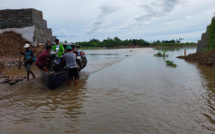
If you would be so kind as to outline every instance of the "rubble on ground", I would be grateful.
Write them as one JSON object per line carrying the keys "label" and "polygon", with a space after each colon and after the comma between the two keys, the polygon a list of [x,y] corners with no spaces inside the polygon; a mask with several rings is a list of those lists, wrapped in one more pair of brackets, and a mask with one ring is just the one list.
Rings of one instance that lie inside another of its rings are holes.
{"label": "rubble on ground", "polygon": [[13,85],[19,82],[24,80],[25,78],[26,80],[26,76],[22,76],[12,75],[0,75],[0,84],[6,84]]}

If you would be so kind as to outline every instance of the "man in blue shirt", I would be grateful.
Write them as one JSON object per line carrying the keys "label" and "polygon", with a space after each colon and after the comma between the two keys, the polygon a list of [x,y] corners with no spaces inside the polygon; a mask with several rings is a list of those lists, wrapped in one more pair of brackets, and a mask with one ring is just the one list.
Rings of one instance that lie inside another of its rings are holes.
{"label": "man in blue shirt", "polygon": [[35,74],[30,70],[32,69],[30,69],[33,63],[34,55],[32,50],[31,52],[30,45],[26,43],[24,46],[25,50],[24,54],[22,51],[21,54],[24,55],[24,63],[27,74],[27,80],[29,80],[29,75],[32,74],[33,78],[35,78]]}

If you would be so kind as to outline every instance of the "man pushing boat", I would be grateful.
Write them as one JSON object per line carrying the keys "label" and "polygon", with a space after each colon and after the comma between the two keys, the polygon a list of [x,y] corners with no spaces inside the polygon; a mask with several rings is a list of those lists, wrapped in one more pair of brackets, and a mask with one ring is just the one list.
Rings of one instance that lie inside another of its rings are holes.
{"label": "man pushing boat", "polygon": [[37,58],[35,63],[38,67],[40,69],[48,73],[49,73],[49,71],[47,67],[47,66],[49,62],[50,56],[51,47],[52,46],[48,45],[46,46],[46,50],[39,54],[39,56]]}
{"label": "man pushing boat", "polygon": [[76,61],[76,55],[77,54],[73,53],[72,48],[71,46],[67,46],[66,49],[67,53],[66,53],[61,57],[64,58],[63,62],[67,61],[66,62],[66,65],[68,73],[67,84],[68,85],[70,85],[71,81],[72,79],[73,81],[73,76],[75,80],[74,81],[74,85],[75,87],[78,83],[79,79],[79,74],[78,67]]}
{"label": "man pushing boat", "polygon": [[61,84],[67,80],[67,85],[69,85],[71,84],[71,80],[74,80],[74,86],[76,86],[78,84],[79,80],[79,71],[85,67],[87,63],[87,60],[84,52],[80,53],[80,55],[78,55],[73,52],[74,48],[72,50],[72,47],[67,45],[65,51],[66,49],[66,53],[62,54],[61,58],[56,55],[60,53],[57,53],[51,50],[51,49],[49,45],[47,45],[46,50],[47,51],[44,51],[39,55],[37,59],[36,64],[40,69],[42,73],[43,79],[44,80],[46,85],[51,89],[54,89],[61,85]]}

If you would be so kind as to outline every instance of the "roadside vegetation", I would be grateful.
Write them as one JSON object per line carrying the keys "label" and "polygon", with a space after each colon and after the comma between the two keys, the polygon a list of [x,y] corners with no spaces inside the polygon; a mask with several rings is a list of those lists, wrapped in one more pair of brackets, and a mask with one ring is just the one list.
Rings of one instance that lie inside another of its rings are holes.
{"label": "roadside vegetation", "polygon": [[[154,55],[154,56],[159,57],[164,57],[162,58],[166,59],[164,58],[169,56],[166,54],[166,51],[163,51],[163,54],[162,52],[158,52],[155,54]],[[175,64],[173,63],[175,62],[167,60],[166,63],[167,66],[170,66],[176,68],[178,66]]]}
{"label": "roadside vegetation", "polygon": [[175,65],[173,61],[171,61],[167,60],[166,63],[167,66],[170,66],[175,68],[176,67],[177,67],[176,63]]}
{"label": "roadside vegetation", "polygon": [[209,27],[207,28],[209,32],[209,41],[208,39],[209,48],[210,50],[215,49],[215,33],[214,35],[215,31],[215,20],[213,17],[211,24],[207,26]]}
{"label": "roadside vegetation", "polygon": [[153,56],[162,57],[168,57],[168,54],[167,56],[166,51],[163,51],[163,54],[162,52],[158,52]]}

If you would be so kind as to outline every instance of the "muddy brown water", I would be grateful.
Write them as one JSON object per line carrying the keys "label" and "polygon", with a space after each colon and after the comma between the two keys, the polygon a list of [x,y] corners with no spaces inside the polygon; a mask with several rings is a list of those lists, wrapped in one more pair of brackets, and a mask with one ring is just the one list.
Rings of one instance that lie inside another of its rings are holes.
{"label": "muddy brown water", "polygon": [[[45,134],[49,133],[58,134],[68,134],[66,133],[83,134],[87,133],[94,134],[108,134],[112,133],[127,134],[171,134],[175,133],[182,134],[188,133],[197,134],[215,133],[215,70],[209,67],[187,62],[181,59],[177,59],[176,56],[184,55],[184,49],[166,51],[169,56],[164,59],[152,56],[159,51],[151,48],[144,48],[142,49],[132,49],[132,53],[129,49],[101,50],[86,50],[88,61],[88,65],[80,74],[80,81],[77,87],[72,86],[68,87],[65,82],[61,87],[54,90],[49,90],[43,83],[41,76],[34,80],[30,80],[29,82],[21,83],[11,86],[6,89],[0,89],[0,134],[21,134],[25,133],[38,134]],[[179,66],[175,68],[166,66],[165,60],[170,60]],[[187,48],[187,54],[196,52],[196,48]]]}

